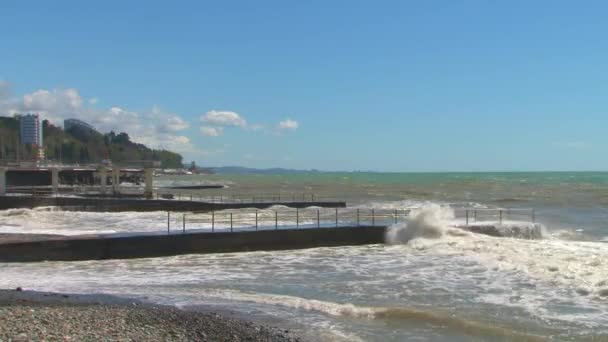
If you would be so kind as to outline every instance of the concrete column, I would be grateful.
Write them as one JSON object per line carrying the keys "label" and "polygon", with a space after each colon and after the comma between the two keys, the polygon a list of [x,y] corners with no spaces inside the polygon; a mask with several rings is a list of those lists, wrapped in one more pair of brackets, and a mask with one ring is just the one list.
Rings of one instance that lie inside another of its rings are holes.
{"label": "concrete column", "polygon": [[107,175],[108,177],[107,169],[104,167],[103,167],[99,169],[100,179],[101,193],[105,195],[107,190]]}
{"label": "concrete column", "polygon": [[119,194],[120,192],[119,186],[120,184],[120,168],[116,167],[115,166],[112,170],[112,181],[113,193],[115,194]]}
{"label": "concrete column", "polygon": [[0,195],[5,195],[6,193],[6,175],[7,169],[5,168],[0,168]]}
{"label": "concrete column", "polygon": [[57,194],[59,191],[59,169],[57,168],[51,168],[52,184],[52,190],[53,194]]}
{"label": "concrete column", "polygon": [[151,168],[145,168],[144,171],[144,177],[145,185],[144,196],[147,198],[152,198],[153,196],[153,169]]}

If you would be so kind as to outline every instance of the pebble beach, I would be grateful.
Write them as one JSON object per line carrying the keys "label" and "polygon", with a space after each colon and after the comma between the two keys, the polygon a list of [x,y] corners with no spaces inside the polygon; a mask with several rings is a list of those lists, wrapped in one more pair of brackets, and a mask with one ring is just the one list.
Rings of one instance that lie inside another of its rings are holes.
{"label": "pebble beach", "polygon": [[302,340],[288,331],[232,318],[213,312],[200,312],[186,311],[171,307],[150,305],[139,302],[104,296],[91,296],[25,291],[18,290],[0,290],[0,341],[161,341],[259,341],[296,342]]}

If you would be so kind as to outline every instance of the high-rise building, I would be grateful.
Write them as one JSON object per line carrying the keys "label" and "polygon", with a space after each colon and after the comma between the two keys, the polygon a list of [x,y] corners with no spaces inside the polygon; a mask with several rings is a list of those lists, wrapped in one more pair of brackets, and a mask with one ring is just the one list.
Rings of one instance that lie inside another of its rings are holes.
{"label": "high-rise building", "polygon": [[40,122],[40,118],[38,114],[27,114],[20,117],[20,143],[23,145],[35,145],[38,149],[38,159],[44,159],[44,152],[43,141],[42,126]]}
{"label": "high-rise building", "polygon": [[28,144],[32,144],[42,148],[43,143],[42,130],[40,122],[39,114],[27,114],[20,117],[20,141],[22,145]]}

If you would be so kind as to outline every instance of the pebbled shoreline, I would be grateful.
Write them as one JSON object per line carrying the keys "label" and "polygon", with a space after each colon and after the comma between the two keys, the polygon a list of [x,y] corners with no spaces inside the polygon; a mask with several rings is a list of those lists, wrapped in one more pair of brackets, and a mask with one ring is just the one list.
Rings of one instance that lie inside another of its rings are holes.
{"label": "pebbled shoreline", "polygon": [[133,341],[247,341],[298,342],[303,340],[289,331],[232,318],[213,312],[185,311],[172,307],[147,304],[137,301],[102,295],[81,295],[12,290],[0,290],[0,341]]}

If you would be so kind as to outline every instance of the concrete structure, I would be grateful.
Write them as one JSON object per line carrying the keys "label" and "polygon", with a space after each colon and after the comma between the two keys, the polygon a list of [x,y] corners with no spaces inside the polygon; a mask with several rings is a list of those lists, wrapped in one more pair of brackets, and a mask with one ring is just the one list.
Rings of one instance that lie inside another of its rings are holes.
{"label": "concrete structure", "polygon": [[0,196],[0,210],[19,208],[32,208],[50,206],[56,206],[66,210],[73,210],[97,212],[158,211],[193,212],[206,212],[217,211],[227,209],[236,209],[251,208],[266,209],[278,205],[294,208],[307,208],[313,206],[327,208],[346,208],[346,202],[331,201],[279,202],[268,202],[254,203],[250,202],[234,203],[215,203],[192,201],[164,200],[159,200],[149,199],[149,200],[126,198],[91,198],[69,197],[44,197],[22,196]]}
{"label": "concrete structure", "polygon": [[0,167],[0,195],[5,195],[6,193],[6,168]]}
{"label": "concrete structure", "polygon": [[62,236],[50,237],[45,240],[0,244],[0,262],[65,261],[118,259],[158,257],[186,254],[220,253],[271,250],[286,250],[325,247],[348,246],[384,243],[386,226],[361,226],[355,227],[296,229],[240,232],[193,233],[162,235],[146,235],[122,237],[102,236]]}
{"label": "concrete structure", "polygon": [[108,174],[107,169],[106,167],[102,167],[99,169],[100,179],[100,183],[101,193],[105,195],[107,191],[107,180]]}
{"label": "concrete structure", "polygon": [[112,186],[113,194],[115,194],[115,195],[120,193],[120,168],[116,167],[113,167],[112,170]]}
{"label": "concrete structure", "polygon": [[52,191],[55,195],[56,194],[59,192],[59,169],[57,168],[51,168],[51,179]]}
{"label": "concrete structure", "polygon": [[144,169],[144,183],[145,181],[144,197],[149,198],[153,198],[153,169],[149,168],[145,168],[147,169]]}
{"label": "concrete structure", "polygon": [[32,144],[41,147],[43,146],[42,127],[40,123],[40,119],[38,114],[27,114],[20,117],[20,142],[22,145],[27,144]]}

